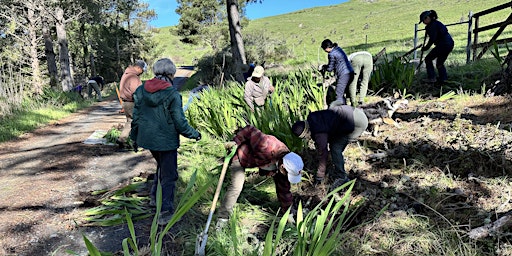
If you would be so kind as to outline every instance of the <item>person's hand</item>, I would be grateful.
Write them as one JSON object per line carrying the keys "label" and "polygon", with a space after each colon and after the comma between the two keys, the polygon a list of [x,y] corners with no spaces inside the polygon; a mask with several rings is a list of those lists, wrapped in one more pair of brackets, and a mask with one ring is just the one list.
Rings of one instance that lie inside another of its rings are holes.
{"label": "person's hand", "polygon": [[234,141],[229,141],[228,143],[227,141],[224,145],[225,149],[229,151],[230,150],[234,147],[238,146],[237,145]]}
{"label": "person's hand", "polygon": [[196,141],[200,141],[202,137],[200,132],[199,134],[196,138]]}
{"label": "person's hand", "polygon": [[421,51],[427,51],[428,49],[428,48],[424,46],[424,47],[421,48]]}
{"label": "person's hand", "polygon": [[138,152],[138,146],[136,142],[133,142],[132,144],[133,150],[134,152]]}

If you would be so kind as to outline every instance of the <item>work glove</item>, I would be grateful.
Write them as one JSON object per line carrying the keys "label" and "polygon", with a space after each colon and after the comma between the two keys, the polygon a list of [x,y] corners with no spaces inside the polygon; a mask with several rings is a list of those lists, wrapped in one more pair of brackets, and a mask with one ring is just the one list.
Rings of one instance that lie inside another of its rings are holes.
{"label": "work glove", "polygon": [[199,134],[196,138],[196,141],[200,141],[202,137],[200,132]]}
{"label": "work glove", "polygon": [[225,149],[229,151],[234,147],[238,146],[237,145],[234,141],[228,141],[230,142],[226,142],[224,145]]}
{"label": "work glove", "polygon": [[424,47],[421,48],[421,51],[427,51],[428,49],[428,48],[424,46]]}

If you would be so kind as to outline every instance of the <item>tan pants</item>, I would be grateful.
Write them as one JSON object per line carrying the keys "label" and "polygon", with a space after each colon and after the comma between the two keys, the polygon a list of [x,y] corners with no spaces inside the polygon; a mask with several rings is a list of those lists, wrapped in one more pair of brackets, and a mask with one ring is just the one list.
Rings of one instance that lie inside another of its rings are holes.
{"label": "tan pants", "polygon": [[131,128],[131,124],[133,116],[134,102],[131,102],[123,101],[122,107],[123,107],[126,118],[126,121],[119,137],[118,140],[124,143],[126,142],[130,132]]}
{"label": "tan pants", "polygon": [[239,196],[243,188],[245,180],[245,169],[241,165],[237,158],[236,160],[232,160],[230,167],[231,181],[228,187],[218,213],[218,218],[228,219],[233,210],[233,208],[236,203]]}

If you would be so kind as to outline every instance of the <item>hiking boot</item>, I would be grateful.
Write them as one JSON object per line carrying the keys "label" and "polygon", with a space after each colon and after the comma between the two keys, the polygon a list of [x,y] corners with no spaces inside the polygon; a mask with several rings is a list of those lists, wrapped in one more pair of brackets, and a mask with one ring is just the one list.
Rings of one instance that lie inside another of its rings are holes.
{"label": "hiking boot", "polygon": [[228,224],[228,219],[222,218],[218,218],[217,222],[215,226],[216,231],[219,231],[225,228]]}
{"label": "hiking boot", "polygon": [[337,188],[350,181],[351,180],[347,177],[343,178],[338,178],[332,183],[330,187],[329,192],[331,192]]}
{"label": "hiking boot", "polygon": [[174,214],[169,211],[162,211],[159,216],[157,221],[158,225],[167,225],[169,221],[170,221]]}

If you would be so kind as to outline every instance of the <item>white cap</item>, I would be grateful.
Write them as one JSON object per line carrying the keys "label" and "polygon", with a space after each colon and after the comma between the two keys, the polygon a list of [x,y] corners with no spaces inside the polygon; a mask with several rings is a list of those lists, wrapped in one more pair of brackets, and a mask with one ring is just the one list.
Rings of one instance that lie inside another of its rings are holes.
{"label": "white cap", "polygon": [[256,66],[251,76],[254,77],[258,78],[262,77],[264,72],[264,68],[261,66]]}
{"label": "white cap", "polygon": [[304,166],[302,159],[300,156],[293,152],[290,152],[283,157],[283,164],[288,174],[288,178],[290,182],[290,183],[295,184],[300,182],[301,180],[301,173]]}

